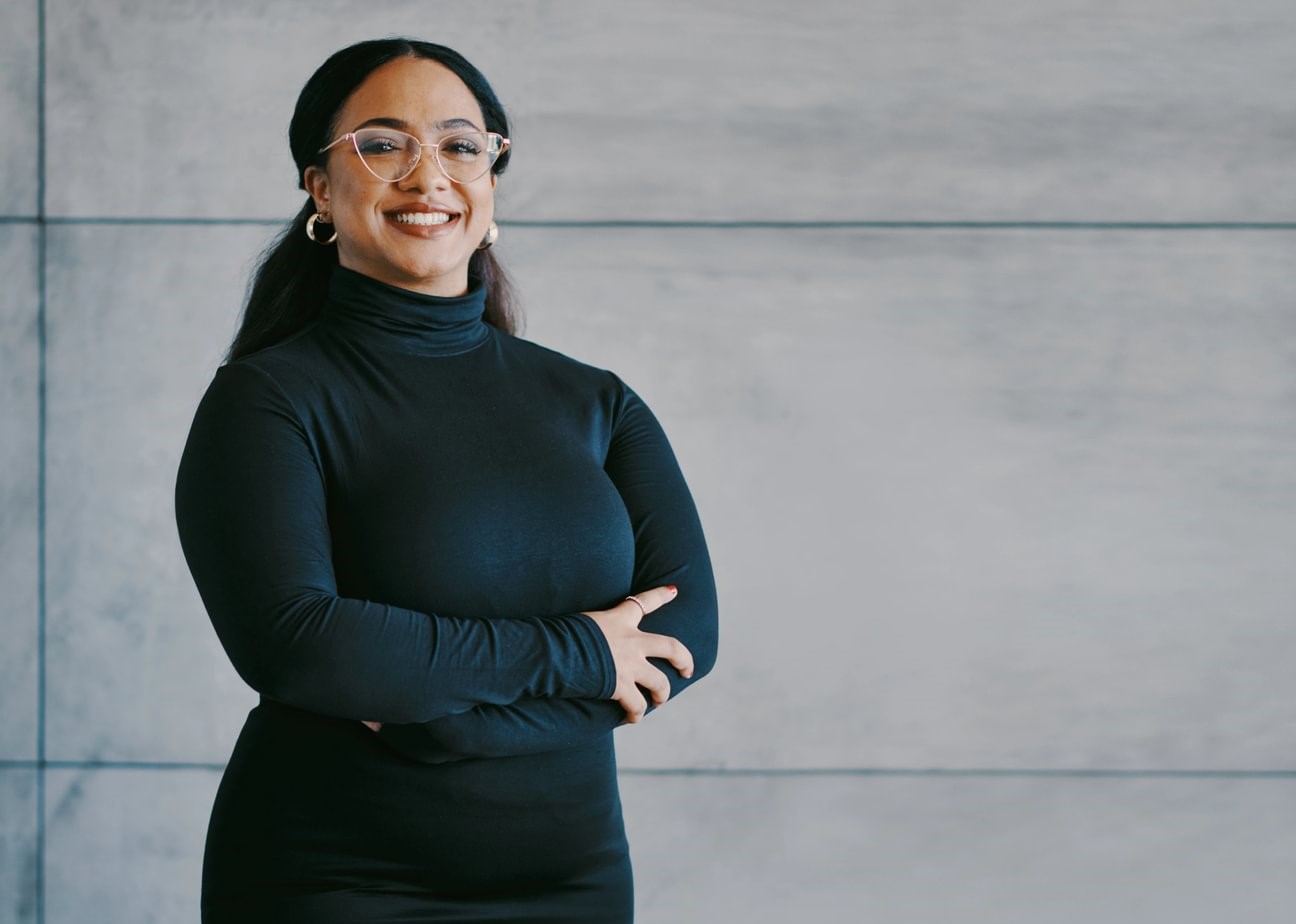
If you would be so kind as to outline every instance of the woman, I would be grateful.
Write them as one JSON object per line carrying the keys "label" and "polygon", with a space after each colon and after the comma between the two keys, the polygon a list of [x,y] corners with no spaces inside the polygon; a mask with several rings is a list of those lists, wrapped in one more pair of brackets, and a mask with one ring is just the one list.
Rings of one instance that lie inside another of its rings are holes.
{"label": "woman", "polygon": [[618,377],[511,336],[514,320],[506,282],[493,256],[493,190],[510,157],[506,116],[483,76],[444,46],[395,38],[358,44],[330,56],[301,91],[289,137],[307,203],[260,264],[236,340],[197,410],[177,477],[177,520],[186,558],[221,642],[241,676],[261,694],[234,748],[213,807],[203,867],[204,922],[630,921],[631,877],[619,802],[611,732],[706,674],[715,658],[717,616],[711,569],[696,511],[665,437],[648,408]]}

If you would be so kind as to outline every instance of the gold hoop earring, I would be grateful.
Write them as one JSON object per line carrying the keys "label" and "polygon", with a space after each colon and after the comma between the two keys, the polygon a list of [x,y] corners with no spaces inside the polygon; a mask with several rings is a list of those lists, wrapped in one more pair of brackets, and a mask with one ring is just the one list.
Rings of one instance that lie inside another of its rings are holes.
{"label": "gold hoop earring", "polygon": [[487,250],[496,242],[499,236],[499,230],[496,223],[492,221],[484,238],[477,248],[479,250]]}
{"label": "gold hoop earring", "polygon": [[323,245],[335,243],[338,234],[335,229],[332,236],[325,240],[317,238],[315,232],[315,226],[317,221],[321,222],[325,224],[330,224],[327,218],[319,212],[314,212],[306,222],[305,231],[307,236],[310,240]]}

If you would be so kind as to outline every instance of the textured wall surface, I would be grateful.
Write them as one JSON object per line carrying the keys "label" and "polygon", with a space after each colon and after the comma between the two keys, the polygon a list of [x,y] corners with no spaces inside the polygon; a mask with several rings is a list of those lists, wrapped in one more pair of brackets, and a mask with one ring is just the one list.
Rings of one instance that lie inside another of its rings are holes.
{"label": "textured wall surface", "polygon": [[663,419],[703,513],[720,583],[724,635],[716,674],[641,727],[617,732],[641,921],[1288,922],[1296,912],[1296,620],[1296,183],[1296,8],[1287,0],[989,0],[593,3],[514,0],[480,5],[282,0],[6,0],[0,35],[0,397],[0,923],[196,922],[202,839],[221,768],[254,695],[235,676],[207,621],[175,540],[171,488],[190,417],[232,334],[254,256],[301,201],[284,137],[300,83],[329,52],[356,39],[406,32],[455,46],[484,69],[511,110],[516,156],[499,188],[500,252],[520,283],[533,339],[622,374]]}

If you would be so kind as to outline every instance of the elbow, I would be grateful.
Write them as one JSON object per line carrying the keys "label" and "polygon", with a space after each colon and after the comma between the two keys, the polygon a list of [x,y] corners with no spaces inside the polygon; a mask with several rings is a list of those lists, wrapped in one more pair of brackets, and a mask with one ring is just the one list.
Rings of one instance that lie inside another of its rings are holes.
{"label": "elbow", "polygon": [[718,649],[718,620],[716,610],[712,607],[706,625],[706,631],[696,633],[691,640],[690,651],[693,657],[694,669],[691,681],[695,682],[711,673],[715,666]]}
{"label": "elbow", "polygon": [[307,661],[287,657],[279,659],[262,659],[254,668],[235,667],[248,685],[260,695],[288,706],[336,718],[376,720],[386,722],[414,722],[417,717],[389,709],[373,707],[366,703],[359,692],[348,697],[345,687],[337,682],[337,675]]}
{"label": "elbow", "polygon": [[334,678],[345,675],[335,673],[342,665],[330,664],[322,647],[310,644],[311,632],[306,628],[329,607],[329,595],[312,592],[300,595],[268,608],[260,608],[256,619],[219,619],[213,614],[213,624],[232,665],[243,681],[260,695],[287,705],[328,714],[338,706]]}
{"label": "elbow", "polygon": [[318,686],[305,665],[296,662],[290,657],[283,657],[269,646],[257,646],[255,650],[238,653],[226,644],[231,663],[242,680],[255,692],[266,698],[283,704],[315,711],[323,711]]}
{"label": "elbow", "polygon": [[711,673],[716,663],[717,651],[716,639],[714,634],[706,645],[699,650],[693,651],[694,663],[693,682],[701,679]]}

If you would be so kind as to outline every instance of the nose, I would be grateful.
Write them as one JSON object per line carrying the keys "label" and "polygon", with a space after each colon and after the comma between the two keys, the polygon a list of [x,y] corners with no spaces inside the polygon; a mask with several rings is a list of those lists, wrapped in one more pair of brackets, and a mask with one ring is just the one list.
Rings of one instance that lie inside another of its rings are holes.
{"label": "nose", "polygon": [[442,171],[436,159],[436,144],[426,144],[421,146],[419,160],[409,175],[397,182],[397,186],[404,191],[413,191],[444,190],[450,187],[451,181]]}

